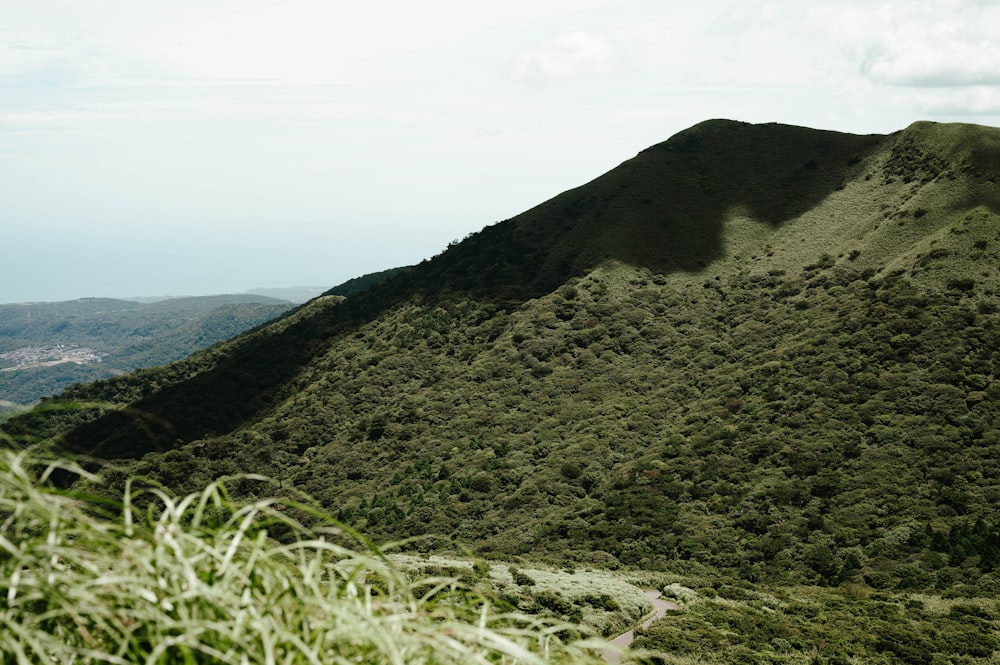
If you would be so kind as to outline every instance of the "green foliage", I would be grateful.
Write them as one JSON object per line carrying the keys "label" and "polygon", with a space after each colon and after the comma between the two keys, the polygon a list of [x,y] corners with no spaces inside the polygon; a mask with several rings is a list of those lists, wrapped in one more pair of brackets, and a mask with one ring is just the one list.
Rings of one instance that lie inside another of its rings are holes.
{"label": "green foliage", "polygon": [[183,492],[238,470],[262,473],[310,494],[346,522],[384,539],[423,535],[425,550],[467,545],[484,555],[540,557],[580,565],[724,574],[754,583],[863,584],[882,589],[993,593],[996,563],[984,548],[1000,521],[1000,412],[1000,319],[991,304],[1000,290],[997,188],[988,185],[997,141],[987,129],[919,124],[893,137],[853,137],[719,121],[698,126],[587,185],[454,245],[437,257],[344,302],[321,298],[257,332],[177,364],[67,391],[66,397],[104,401],[118,408],[54,417],[33,414],[4,423],[6,433],[24,439],[62,434],[66,448],[120,464]]}
{"label": "green foliage", "polygon": [[525,573],[512,566],[508,569],[511,575],[514,583],[519,586],[535,586],[535,580]]}
{"label": "green foliage", "polygon": [[330,663],[334,662],[407,663],[581,663],[597,661],[583,646],[563,641],[569,626],[520,614],[496,613],[486,597],[447,578],[408,579],[376,549],[332,523],[320,530],[306,529],[289,516],[292,506],[264,498],[248,504],[230,503],[224,485],[214,483],[198,493],[178,498],[153,491],[144,510],[137,509],[138,496],[126,491],[120,503],[98,506],[50,487],[46,481],[56,469],[88,475],[73,463],[42,467],[40,478],[34,475],[35,462],[22,453],[0,452],[0,594],[6,600],[0,614],[0,652],[4,663],[71,662],[82,663]]}
{"label": "green foliage", "polygon": [[992,662],[1000,643],[996,636],[1000,626],[994,600],[979,599],[956,602],[938,597],[877,593],[862,588],[846,586],[838,589],[803,587],[735,589],[716,579],[717,594],[700,593],[699,598],[638,633],[633,647],[661,654],[665,662],[743,662],[766,663],[885,663]]}
{"label": "green foliage", "polygon": [[945,170],[947,164],[941,156],[928,151],[922,141],[917,136],[909,135],[902,138],[895,146],[890,157],[885,164],[884,173],[887,178],[898,177],[907,183],[917,180],[928,182],[932,180]]}
{"label": "green foliage", "polygon": [[[836,585],[849,580],[899,588],[940,588],[974,583],[996,566],[984,535],[965,543],[957,530],[965,524],[992,532],[1000,521],[992,498],[998,426],[994,400],[999,320],[946,293],[917,292],[904,280],[873,282],[857,279],[822,289],[808,284],[836,273],[833,266],[806,281],[794,276],[736,277],[682,310],[664,305],[682,294],[666,286],[617,291],[613,318],[595,291],[628,273],[607,272],[579,282],[571,317],[559,319],[560,296],[538,300],[532,308],[499,318],[478,304],[437,308],[432,319],[421,306],[407,305],[367,328],[304,379],[298,395],[247,432],[201,440],[137,463],[133,470],[188,492],[220,475],[249,470],[273,476],[316,497],[351,523],[383,538],[432,533],[475,545],[484,555],[539,554],[587,562],[682,571],[691,562],[748,579],[797,581]],[[784,283],[802,284],[802,294],[774,302],[771,289]],[[407,337],[407,326],[437,327],[436,319],[450,322],[441,330]],[[940,541],[954,529],[955,547]],[[447,334],[448,343],[434,344],[434,334]],[[396,326],[395,348],[386,342]]]}

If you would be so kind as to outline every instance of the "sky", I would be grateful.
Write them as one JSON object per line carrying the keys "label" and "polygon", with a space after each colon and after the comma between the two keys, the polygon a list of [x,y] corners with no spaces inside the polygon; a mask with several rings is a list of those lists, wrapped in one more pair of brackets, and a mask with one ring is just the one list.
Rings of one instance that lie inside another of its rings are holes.
{"label": "sky", "polygon": [[115,297],[237,293],[260,287],[331,286],[369,272],[421,262],[468,235],[597,177],[644,149],[708,118],[776,122],[856,133],[890,133],[919,120],[1000,125],[1000,2],[984,1],[634,0],[353,0],[4,0],[0,5],[0,303]]}

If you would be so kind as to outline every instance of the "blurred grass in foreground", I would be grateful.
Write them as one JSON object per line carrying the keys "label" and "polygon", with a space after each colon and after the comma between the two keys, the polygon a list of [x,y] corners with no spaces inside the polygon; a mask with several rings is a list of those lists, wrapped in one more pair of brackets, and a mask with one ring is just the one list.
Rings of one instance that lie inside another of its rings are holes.
{"label": "blurred grass in foreground", "polygon": [[491,663],[598,662],[592,650],[599,642],[578,640],[580,628],[521,614],[497,614],[486,597],[448,577],[408,578],[365,539],[328,520],[329,528],[307,529],[288,515],[289,507],[269,498],[241,505],[230,501],[223,483],[212,483],[200,492],[177,498],[157,490],[134,491],[129,482],[120,503],[107,504],[55,488],[49,481],[55,471],[99,480],[72,462],[41,463],[26,452],[0,451],[0,650],[2,663],[365,663]]}

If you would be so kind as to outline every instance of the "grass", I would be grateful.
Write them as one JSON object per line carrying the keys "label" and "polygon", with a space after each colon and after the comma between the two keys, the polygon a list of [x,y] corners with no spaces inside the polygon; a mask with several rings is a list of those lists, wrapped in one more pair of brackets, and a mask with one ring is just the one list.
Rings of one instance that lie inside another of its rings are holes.
{"label": "grass", "polygon": [[241,505],[230,502],[223,484],[213,483],[200,492],[176,498],[157,490],[133,492],[129,483],[120,502],[100,505],[52,487],[48,481],[57,470],[99,480],[71,462],[40,465],[26,453],[0,450],[0,663],[230,663],[234,664],[365,663],[493,663],[594,662],[593,642],[568,642],[566,624],[515,613],[497,613],[488,598],[448,577],[409,578],[363,538],[330,524],[326,528],[306,529],[288,515],[294,507],[267,499]]}
{"label": "grass", "polygon": [[408,571],[442,572],[461,578],[477,575],[507,603],[532,614],[549,614],[556,618],[569,621],[605,637],[612,637],[628,630],[654,608],[641,586],[654,587],[658,584],[637,584],[627,573],[596,569],[563,569],[532,562],[507,563],[480,561],[437,555],[392,554],[389,558],[401,568]]}

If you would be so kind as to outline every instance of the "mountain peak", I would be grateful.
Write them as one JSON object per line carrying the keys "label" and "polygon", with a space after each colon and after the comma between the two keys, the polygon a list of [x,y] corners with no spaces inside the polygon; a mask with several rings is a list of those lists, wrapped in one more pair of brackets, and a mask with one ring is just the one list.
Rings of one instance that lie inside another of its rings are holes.
{"label": "mountain peak", "polygon": [[[174,366],[78,389],[70,397],[123,405],[64,436],[69,449],[118,462],[171,485],[240,472],[269,474],[339,510],[343,520],[392,539],[435,532],[501,554],[576,552],[577,560],[669,568],[679,559],[724,574],[828,584],[936,572],[946,557],[917,541],[950,533],[979,518],[997,530],[996,463],[1000,434],[997,294],[1000,290],[1000,144],[996,128],[919,122],[891,135],[856,135],[784,125],[712,120],[688,129],[596,178],[450,247],[440,255],[346,300],[316,299],[275,324]],[[978,565],[970,549],[939,580],[948,585]]]}
{"label": "mountain peak", "polygon": [[[442,269],[453,260],[459,263],[452,272],[469,276],[460,280],[470,286],[497,287],[515,297],[532,297],[555,288],[571,276],[584,274],[611,259],[649,268],[655,272],[701,272],[727,255],[725,226],[734,215],[743,215],[774,230],[820,205],[846,183],[863,176],[864,162],[884,147],[885,136],[859,136],[778,124],[755,125],[729,120],[711,120],[699,124],[645,150],[589,183],[565,192],[445,252],[438,267]],[[495,243],[502,238],[505,246],[516,249],[516,255],[497,255]]]}

